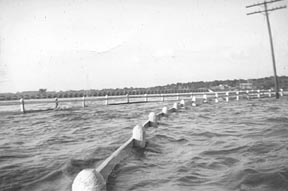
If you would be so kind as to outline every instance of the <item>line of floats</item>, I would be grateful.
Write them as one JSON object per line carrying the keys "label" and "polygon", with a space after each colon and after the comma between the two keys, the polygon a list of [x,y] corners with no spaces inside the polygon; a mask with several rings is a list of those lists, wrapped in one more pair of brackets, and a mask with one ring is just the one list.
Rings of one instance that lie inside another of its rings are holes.
{"label": "line of floats", "polygon": [[[206,103],[211,100],[217,103],[221,100],[222,101],[229,102],[230,99],[239,100],[240,98],[245,99],[249,99],[256,98],[260,99],[265,97],[270,98],[275,96],[275,93],[270,90],[261,90],[253,91],[248,91],[224,92],[216,92],[198,93],[165,95],[161,94],[156,97],[161,97],[161,100],[164,101],[166,97],[176,97],[177,101],[173,105],[171,108],[165,107],[162,108],[161,112],[157,113],[151,112],[148,116],[148,120],[141,125],[137,125],[133,128],[132,132],[132,136],[106,159],[96,168],[82,169],[84,170],[80,171],[74,179],[72,185],[72,191],[106,191],[106,183],[109,176],[115,167],[119,162],[125,158],[127,151],[133,148],[139,148],[143,149],[146,145],[146,129],[152,127],[158,127],[158,121],[163,117],[165,117],[174,112],[176,112],[180,109],[186,106],[190,106],[194,107],[202,103]],[[105,95],[105,104],[108,105],[109,97]],[[148,95],[144,95],[145,102],[148,102]],[[284,96],[284,92],[282,89],[280,92],[280,96]],[[189,96],[189,99],[182,98],[180,102],[180,97],[186,97]],[[127,101],[129,104],[130,98],[128,94]],[[84,106],[85,108],[85,101]]]}

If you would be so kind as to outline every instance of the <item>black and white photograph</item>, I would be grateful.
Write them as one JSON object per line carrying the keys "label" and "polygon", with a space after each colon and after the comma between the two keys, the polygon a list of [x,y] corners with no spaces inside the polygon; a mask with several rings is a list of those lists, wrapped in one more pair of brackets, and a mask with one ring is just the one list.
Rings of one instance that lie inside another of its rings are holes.
{"label": "black and white photograph", "polygon": [[288,17],[287,0],[8,0],[0,0],[0,191],[288,191]]}

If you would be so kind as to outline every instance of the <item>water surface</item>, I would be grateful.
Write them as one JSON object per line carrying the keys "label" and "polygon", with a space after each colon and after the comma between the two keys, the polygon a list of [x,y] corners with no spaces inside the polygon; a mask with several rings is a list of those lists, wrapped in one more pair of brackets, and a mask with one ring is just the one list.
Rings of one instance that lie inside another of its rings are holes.
{"label": "water surface", "polygon": [[[189,107],[162,119],[159,128],[148,130],[148,144],[146,149],[134,149],[130,155],[117,166],[108,180],[107,191],[125,191],[129,190],[146,191],[174,190],[221,191],[239,190],[260,191],[280,191],[288,190],[288,101],[287,97],[283,97],[279,100],[272,99],[246,100],[206,104],[196,107]],[[0,122],[0,191],[17,190],[30,191],[66,191],[71,190],[71,185],[74,178],[80,170],[97,166],[124,142],[130,138],[133,127],[144,122],[151,111],[158,112],[165,106],[172,106],[173,102],[146,103],[104,106],[97,104],[91,104],[86,109],[72,104],[64,110],[56,111],[51,110],[47,111],[22,114],[17,112],[7,112],[1,111]]]}

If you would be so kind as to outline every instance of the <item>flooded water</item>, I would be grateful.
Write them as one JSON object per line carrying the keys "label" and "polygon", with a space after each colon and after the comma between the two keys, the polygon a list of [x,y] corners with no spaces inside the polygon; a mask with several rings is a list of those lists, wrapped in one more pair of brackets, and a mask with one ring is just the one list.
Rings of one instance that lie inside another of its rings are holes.
{"label": "flooded water", "polygon": [[[143,150],[135,149],[114,170],[108,180],[107,191],[125,191],[129,190],[146,191],[188,191],[192,190],[203,191],[228,191],[232,190],[251,191],[288,191],[288,97],[283,97],[279,100],[271,99],[259,99],[204,104],[198,107],[189,107],[162,119],[158,128],[152,128],[148,130],[148,146]],[[0,111],[0,191],[69,191],[74,178],[81,169],[96,167],[116,149],[131,137],[133,127],[146,121],[150,111],[159,112],[165,106],[172,106],[173,102],[146,103],[104,106],[97,104],[90,104],[87,108],[75,107],[67,107],[66,110],[34,112],[24,114],[13,112]]]}

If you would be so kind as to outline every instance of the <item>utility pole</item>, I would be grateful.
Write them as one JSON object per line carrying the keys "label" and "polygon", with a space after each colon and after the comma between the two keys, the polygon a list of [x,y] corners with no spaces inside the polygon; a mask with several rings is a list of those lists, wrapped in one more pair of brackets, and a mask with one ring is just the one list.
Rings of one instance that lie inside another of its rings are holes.
{"label": "utility pole", "polygon": [[278,2],[283,0],[274,0],[268,1],[264,0],[264,2],[251,5],[245,7],[248,8],[259,6],[264,6],[264,10],[252,12],[251,13],[247,13],[247,15],[251,15],[260,13],[264,13],[266,17],[267,24],[269,36],[271,49],[272,58],[274,74],[275,90],[275,95],[276,99],[279,99],[279,88],[277,75],[275,57],[273,43],[271,28],[270,23],[269,16],[269,12],[276,11],[274,10],[282,9],[286,8],[286,4],[285,6],[276,7],[272,8],[268,8],[268,6],[266,5],[273,3]]}

